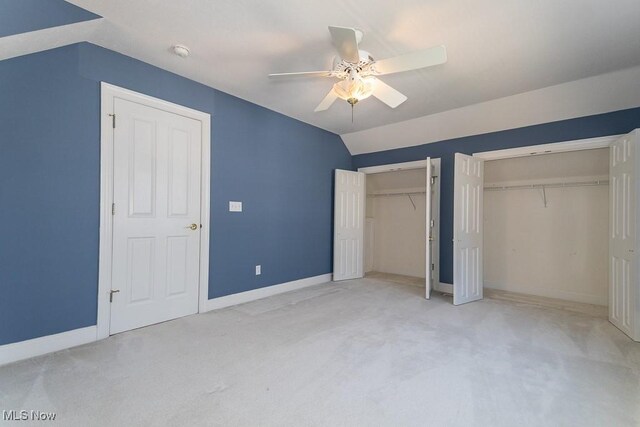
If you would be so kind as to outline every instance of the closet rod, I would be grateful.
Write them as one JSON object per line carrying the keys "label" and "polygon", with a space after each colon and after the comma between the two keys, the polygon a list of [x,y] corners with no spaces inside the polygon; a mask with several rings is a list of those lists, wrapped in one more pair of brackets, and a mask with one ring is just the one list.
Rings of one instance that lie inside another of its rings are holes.
{"label": "closet rod", "polygon": [[419,191],[415,192],[392,192],[388,193],[372,194],[367,194],[367,197],[376,197],[397,196],[406,196],[415,195],[426,194],[426,191]]}
{"label": "closet rod", "polygon": [[610,181],[606,180],[596,180],[592,181],[570,182],[556,182],[541,184],[512,185],[501,186],[497,185],[493,186],[485,186],[484,189],[488,191],[510,190],[513,189],[534,189],[553,188],[574,187],[589,186],[608,185]]}

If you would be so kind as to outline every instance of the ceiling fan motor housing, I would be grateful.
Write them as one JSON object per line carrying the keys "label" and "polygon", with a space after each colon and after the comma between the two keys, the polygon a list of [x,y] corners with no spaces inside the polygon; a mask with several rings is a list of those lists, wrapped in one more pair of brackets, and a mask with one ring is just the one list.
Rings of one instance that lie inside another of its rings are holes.
{"label": "ceiling fan motor housing", "polygon": [[359,50],[359,63],[352,63],[342,59],[338,56],[334,57],[333,64],[333,72],[335,76],[340,78],[344,78],[348,77],[350,70],[354,70],[359,73],[370,70],[372,65],[375,61],[369,52],[363,50]]}

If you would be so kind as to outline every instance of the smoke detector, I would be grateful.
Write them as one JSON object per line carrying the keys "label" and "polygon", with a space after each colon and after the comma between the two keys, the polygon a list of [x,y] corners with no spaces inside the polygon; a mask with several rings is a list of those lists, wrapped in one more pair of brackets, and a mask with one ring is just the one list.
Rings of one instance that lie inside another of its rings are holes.
{"label": "smoke detector", "polygon": [[182,58],[185,58],[189,56],[190,52],[189,48],[183,45],[174,45],[172,49],[174,54]]}

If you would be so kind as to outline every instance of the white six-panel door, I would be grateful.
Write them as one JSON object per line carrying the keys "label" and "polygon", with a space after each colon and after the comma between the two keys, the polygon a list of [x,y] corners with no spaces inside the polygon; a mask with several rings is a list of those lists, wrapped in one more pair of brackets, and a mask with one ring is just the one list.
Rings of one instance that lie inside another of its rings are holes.
{"label": "white six-panel door", "polygon": [[364,219],[365,200],[366,194],[364,173],[344,170],[335,170],[334,229],[334,245],[333,280],[338,281],[363,277]]}
{"label": "white six-panel door", "polygon": [[609,320],[617,327],[635,340],[640,340],[640,319],[638,319],[640,308],[640,294],[637,267],[637,257],[636,248],[638,227],[636,223],[638,219],[637,200],[636,169],[639,164],[640,155],[637,150],[638,138],[638,130],[622,137],[611,145],[610,152],[610,211],[609,310]]}
{"label": "white six-panel door", "polygon": [[115,99],[114,106],[117,122],[114,132],[114,192],[112,290],[110,333],[116,333],[198,312],[200,218],[201,122],[190,118],[122,99]]}
{"label": "white six-panel door", "polygon": [[425,262],[425,298],[430,299],[433,281],[432,278],[432,225],[431,227],[432,219],[432,187],[431,180],[433,175],[432,170],[431,160],[428,156],[427,160],[426,173],[426,192],[425,196],[426,202],[426,229],[426,249],[425,253],[426,257]]}
{"label": "white six-panel door", "polygon": [[483,241],[482,237],[483,223],[483,160],[476,157],[455,153],[454,192],[454,265],[453,302],[457,305],[481,299],[483,295]]}

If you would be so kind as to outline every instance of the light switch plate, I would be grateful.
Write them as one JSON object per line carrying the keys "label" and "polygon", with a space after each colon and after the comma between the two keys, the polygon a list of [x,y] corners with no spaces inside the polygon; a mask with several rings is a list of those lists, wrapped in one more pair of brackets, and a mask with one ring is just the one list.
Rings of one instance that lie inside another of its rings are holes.
{"label": "light switch plate", "polygon": [[238,201],[229,201],[229,211],[232,212],[242,212],[242,202]]}
{"label": "light switch plate", "polygon": [[255,270],[255,274],[257,275],[261,275],[261,265],[256,265]]}

